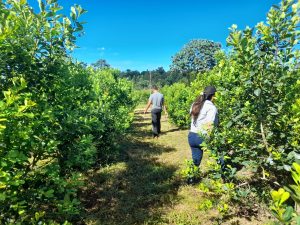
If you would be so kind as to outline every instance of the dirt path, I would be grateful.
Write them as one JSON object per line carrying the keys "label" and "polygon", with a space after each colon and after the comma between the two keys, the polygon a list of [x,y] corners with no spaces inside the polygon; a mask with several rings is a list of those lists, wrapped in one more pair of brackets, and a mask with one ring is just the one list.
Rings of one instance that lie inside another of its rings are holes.
{"label": "dirt path", "polygon": [[[170,124],[165,116],[162,117],[162,135],[158,140],[154,140],[151,136],[150,114],[144,115],[141,110],[136,110],[134,122],[131,130],[128,135],[122,137],[121,146],[122,153],[118,161],[111,165],[93,172],[86,178],[88,182],[87,187],[82,190],[81,199],[84,205],[86,213],[84,220],[86,224],[114,224],[118,225],[145,224],[180,224],[184,225],[209,224],[214,224],[211,219],[217,214],[216,210],[211,210],[208,212],[197,210],[201,200],[201,194],[196,186],[190,186],[185,184],[180,177],[179,173],[184,163],[184,159],[190,158],[190,152],[187,140],[187,130],[180,130]],[[201,167],[205,168],[205,155],[202,163]],[[255,223],[240,223],[243,224],[260,224],[253,221]]]}

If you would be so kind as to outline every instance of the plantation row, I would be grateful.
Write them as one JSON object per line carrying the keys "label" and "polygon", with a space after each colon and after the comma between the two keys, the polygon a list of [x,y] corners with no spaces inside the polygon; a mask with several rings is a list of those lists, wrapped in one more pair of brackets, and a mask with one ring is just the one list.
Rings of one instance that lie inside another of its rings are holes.
{"label": "plantation row", "polygon": [[129,126],[132,120],[131,113],[135,105],[132,93],[132,83],[119,78],[119,72],[113,69],[99,70],[94,70],[73,62],[69,53],[75,46],[76,37],[82,33],[82,23],[78,21],[78,17],[85,12],[79,5],[71,8],[71,18],[66,17],[59,14],[60,7],[55,0],[47,0],[47,5],[40,1],[40,13],[34,13],[24,0],[9,0],[0,2],[0,131],[0,224],[54,224],[79,218],[80,208],[80,203],[77,197],[77,189],[83,185],[80,178],[82,172],[86,171],[94,165],[108,159],[114,153],[112,148],[115,141]]}
{"label": "plantation row", "polygon": [[[227,40],[227,45],[231,47],[231,51],[227,54],[220,52],[216,55],[217,65],[210,71],[199,75],[190,85],[179,83],[164,87],[162,91],[165,96],[170,119],[179,127],[188,127],[190,122],[189,110],[192,103],[205,86],[213,85],[218,89],[215,103],[219,111],[219,126],[215,128],[205,146],[205,154],[209,154],[212,161],[208,176],[211,180],[206,182],[211,184],[202,189],[213,191],[219,195],[228,189],[226,201],[222,202],[224,207],[219,211],[230,211],[228,204],[237,203],[241,206],[246,206],[249,213],[255,207],[255,203],[262,200],[269,203],[270,199],[270,189],[282,187],[296,182],[296,186],[289,190],[289,194],[282,191],[273,193],[274,204],[273,209],[275,215],[283,224],[291,224],[293,209],[285,210],[285,202],[290,194],[296,202],[300,203],[300,165],[300,139],[300,52],[297,46],[299,39],[299,13],[300,3],[292,0],[283,0],[281,5],[272,7],[268,14],[266,23],[261,22],[254,28],[248,27],[244,30],[238,30],[236,25],[232,25],[230,34]],[[222,171],[216,161],[224,157],[226,168]],[[219,178],[225,178],[226,184],[221,184]],[[298,215],[296,224],[300,224],[300,219]],[[291,176],[291,169],[293,174],[293,182]],[[218,185],[224,186],[218,190]]]}

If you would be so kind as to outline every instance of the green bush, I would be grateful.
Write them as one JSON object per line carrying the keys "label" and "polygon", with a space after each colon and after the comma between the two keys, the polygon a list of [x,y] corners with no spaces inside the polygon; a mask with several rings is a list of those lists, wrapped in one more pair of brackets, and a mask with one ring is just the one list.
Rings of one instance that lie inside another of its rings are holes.
{"label": "green bush", "polygon": [[294,134],[291,127],[297,127],[298,122],[295,118],[295,113],[290,109],[299,95],[296,81],[300,79],[297,67],[299,60],[299,50],[295,49],[299,35],[297,28],[299,21],[299,3],[294,5],[292,1],[282,1],[281,6],[272,8],[268,14],[267,24],[260,23],[256,26],[256,30],[247,28],[243,31],[238,31],[234,25],[227,41],[232,48],[230,58],[221,59],[215,71],[216,75],[223,74],[217,85],[219,91],[216,102],[220,113],[220,127],[216,130],[215,135],[211,140],[210,148],[219,155],[227,155],[226,164],[234,168],[239,169],[244,166],[249,166],[257,169],[258,178],[266,179],[267,174],[276,175],[278,179],[281,173],[284,178],[292,162],[298,158],[299,146],[295,146],[292,141]]}
{"label": "green bush", "polygon": [[[300,124],[299,115],[299,85],[300,75],[299,70],[300,52],[297,46],[299,38],[299,10],[300,6],[299,2],[290,0],[283,0],[280,5],[272,7],[267,16],[267,23],[261,22],[253,29],[248,27],[244,30],[238,30],[236,25],[232,26],[227,42],[231,49],[228,54],[220,52],[216,55],[217,65],[210,71],[200,76],[188,87],[178,84],[166,88],[169,98],[168,106],[174,112],[169,114],[172,120],[178,125],[187,124],[188,118],[188,110],[192,101],[202,91],[205,86],[212,85],[216,86],[217,92],[215,103],[218,109],[220,125],[214,129],[203,150],[210,152],[210,158],[218,159],[223,158],[225,162],[225,167],[222,171],[219,166],[214,163],[208,172],[216,178],[221,178],[239,185],[241,182],[235,174],[243,169],[251,171],[251,178],[247,180],[247,184],[251,190],[268,201],[265,190],[275,183],[284,184],[288,182],[288,175],[292,162],[299,162],[299,130]],[[181,106],[185,106],[184,113],[179,110]]]}
{"label": "green bush", "polygon": [[185,162],[185,166],[181,171],[181,173],[182,177],[188,181],[188,180],[192,179],[196,181],[200,179],[201,177],[201,172],[199,167],[194,165],[193,161],[191,160],[186,160]]}
{"label": "green bush", "polygon": [[255,168],[257,177],[265,179],[268,174],[274,179],[273,175],[284,175],[294,160],[299,160],[299,135],[295,135],[299,130],[299,112],[298,108],[300,74],[298,69],[300,53],[296,46],[299,35],[297,28],[299,21],[299,3],[289,0],[283,0],[280,6],[274,6],[267,15],[267,24],[259,23],[255,29],[247,28],[242,31],[237,30],[236,25],[232,27],[231,32],[227,40],[228,45],[232,47],[228,56],[221,52],[216,55],[218,62],[214,69],[199,77],[188,87],[178,84],[166,88],[171,119],[178,125],[187,124],[188,118],[188,110],[193,99],[208,85],[215,85],[218,90],[215,103],[219,111],[220,125],[215,130],[211,139],[207,142],[209,150],[218,157],[225,156],[227,169],[237,171],[245,166]]}
{"label": "green bush", "polygon": [[150,94],[150,93],[149,89],[145,89],[143,90],[135,90],[134,93],[134,98],[137,104],[147,104]]}
{"label": "green bush", "polygon": [[190,122],[189,110],[193,100],[191,99],[191,95],[192,95],[189,87],[182,83],[176,83],[170,86],[166,86],[162,89],[162,93],[163,93],[165,97],[165,101],[169,117],[173,123],[179,127],[185,128],[183,127],[189,127],[187,126],[191,123]]}
{"label": "green bush", "polygon": [[133,119],[133,110],[136,104],[132,87],[132,83],[124,79],[119,79],[119,71],[114,69],[106,69],[93,72],[91,71],[90,79],[93,86],[95,102],[93,102],[93,109],[98,120],[102,124],[93,124],[94,127],[97,132],[92,134],[98,139],[97,146],[99,150],[100,148],[102,152],[98,152],[98,157],[102,158],[112,153],[112,146],[119,137],[119,136],[123,134],[130,125]]}
{"label": "green bush", "polygon": [[40,223],[51,224],[62,223],[66,220],[75,221],[79,219],[80,207],[80,202],[77,197],[78,187],[82,186],[81,173],[86,171],[99,161],[115,153],[113,146],[119,136],[123,134],[129,126],[133,117],[131,113],[135,104],[132,93],[132,84],[124,79],[119,79],[119,71],[111,69],[95,71],[73,62],[69,54],[75,46],[75,42],[82,29],[82,25],[77,19],[85,11],[79,6],[72,7],[70,19],[59,14],[60,7],[56,0],[40,1],[40,13],[35,14],[25,0],[21,1],[8,0],[0,3],[0,91],[0,224],[35,224]]}

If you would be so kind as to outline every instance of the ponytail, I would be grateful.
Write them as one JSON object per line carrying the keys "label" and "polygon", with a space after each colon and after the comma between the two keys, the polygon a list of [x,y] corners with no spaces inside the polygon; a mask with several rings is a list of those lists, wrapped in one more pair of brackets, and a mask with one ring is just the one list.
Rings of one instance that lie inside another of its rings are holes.
{"label": "ponytail", "polygon": [[196,122],[200,113],[201,109],[202,109],[204,104],[206,100],[211,100],[214,94],[207,94],[206,92],[202,92],[195,100],[192,107],[191,114],[192,117],[194,121],[194,124],[196,124]]}

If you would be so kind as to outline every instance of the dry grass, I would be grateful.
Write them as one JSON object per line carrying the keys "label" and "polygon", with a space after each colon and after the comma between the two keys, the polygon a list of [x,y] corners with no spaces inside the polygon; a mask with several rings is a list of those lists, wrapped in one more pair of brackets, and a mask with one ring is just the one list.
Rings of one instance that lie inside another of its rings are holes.
{"label": "dry grass", "polygon": [[[197,186],[189,186],[181,179],[179,173],[184,165],[184,159],[190,159],[190,150],[187,141],[188,130],[180,130],[170,124],[165,116],[162,117],[162,136],[157,140],[151,138],[150,114],[143,115],[142,110],[136,110],[134,123],[130,132],[126,137],[122,137],[121,144],[122,153],[119,161],[97,171],[92,171],[86,178],[88,185],[82,189],[81,199],[84,204],[86,214],[84,220],[86,224],[114,224],[118,225],[125,224],[172,224],[176,225],[217,224],[216,218],[219,212],[215,209],[204,211],[197,210],[203,197]],[[263,220],[258,220],[254,218],[248,220],[241,218],[232,218],[223,224],[265,224]],[[206,154],[201,165],[204,170],[205,168]]]}

